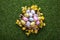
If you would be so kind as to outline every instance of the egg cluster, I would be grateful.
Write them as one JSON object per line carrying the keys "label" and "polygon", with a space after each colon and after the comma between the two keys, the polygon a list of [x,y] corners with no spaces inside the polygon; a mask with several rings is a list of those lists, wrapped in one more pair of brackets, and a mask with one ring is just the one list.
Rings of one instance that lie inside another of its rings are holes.
{"label": "egg cluster", "polygon": [[40,28],[41,28],[46,25],[45,24],[44,22],[43,22],[45,18],[44,17],[42,12],[41,14],[41,7],[40,9],[37,5],[33,5],[30,7],[26,7],[28,6],[22,7],[22,12],[19,16],[19,18],[16,22],[17,26],[18,24],[22,29],[22,30],[26,31],[27,36],[28,36],[32,33],[33,33],[37,34]]}

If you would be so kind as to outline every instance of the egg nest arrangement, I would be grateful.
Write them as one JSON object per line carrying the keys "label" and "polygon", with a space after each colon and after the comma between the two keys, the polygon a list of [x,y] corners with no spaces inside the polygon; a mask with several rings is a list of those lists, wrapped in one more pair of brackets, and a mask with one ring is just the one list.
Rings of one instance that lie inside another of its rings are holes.
{"label": "egg nest arrangement", "polygon": [[22,7],[22,13],[20,13],[19,18],[18,20],[17,18],[16,24],[19,25],[19,28],[20,26],[23,31],[27,31],[26,32],[25,34],[28,36],[32,33],[37,34],[39,30],[45,26],[44,19],[45,19],[43,15],[43,12],[42,14],[40,10],[42,9],[36,5],[33,5],[29,7],[26,6]]}

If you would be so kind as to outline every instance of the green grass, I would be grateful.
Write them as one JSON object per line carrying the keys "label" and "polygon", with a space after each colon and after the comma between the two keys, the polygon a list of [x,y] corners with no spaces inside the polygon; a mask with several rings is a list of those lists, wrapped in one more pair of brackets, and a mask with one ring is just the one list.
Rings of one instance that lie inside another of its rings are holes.
{"label": "green grass", "polygon": [[[60,7],[60,1],[56,0],[0,0],[0,40],[60,40],[60,11],[59,13]],[[34,4],[35,4],[42,8],[41,10],[44,14],[45,18],[46,27],[45,27],[39,31],[40,32],[36,35],[34,35],[34,34],[29,36],[28,38],[23,31],[20,29],[22,28],[20,28],[15,24],[16,20],[17,18],[18,20],[19,15],[21,12],[21,7],[26,5],[27,6],[33,5]]]}

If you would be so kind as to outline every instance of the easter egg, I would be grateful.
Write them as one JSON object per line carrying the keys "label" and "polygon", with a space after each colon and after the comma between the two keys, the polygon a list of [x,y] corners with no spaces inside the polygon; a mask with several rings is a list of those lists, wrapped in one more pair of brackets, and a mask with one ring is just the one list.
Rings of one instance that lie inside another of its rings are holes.
{"label": "easter egg", "polygon": [[23,20],[21,20],[21,24],[24,25],[25,25],[25,21]]}
{"label": "easter egg", "polygon": [[17,19],[16,24],[19,24],[19,20],[18,21]]}
{"label": "easter egg", "polygon": [[29,8],[26,12],[26,13],[30,13],[30,12]]}
{"label": "easter egg", "polygon": [[37,13],[36,15],[35,13],[34,16],[38,17]]}
{"label": "easter egg", "polygon": [[41,17],[38,17],[38,20],[41,20]]}
{"label": "easter egg", "polygon": [[27,32],[26,35],[29,36],[31,34]]}
{"label": "easter egg", "polygon": [[28,18],[25,17],[21,18],[25,21],[28,21]]}
{"label": "easter egg", "polygon": [[29,16],[32,17],[34,15],[31,13],[29,13]]}
{"label": "easter egg", "polygon": [[34,20],[37,21],[38,19],[38,17],[34,16]]}
{"label": "easter egg", "polygon": [[39,25],[40,23],[40,21],[36,21],[36,24]]}
{"label": "easter egg", "polygon": [[31,17],[30,16],[29,21],[33,21],[35,20]]}
{"label": "easter egg", "polygon": [[43,17],[42,15],[41,20],[44,20],[44,16]]}
{"label": "easter egg", "polygon": [[25,30],[26,28],[27,27],[22,27],[22,30]]}
{"label": "easter egg", "polygon": [[35,14],[35,11],[33,10],[30,11],[32,12],[30,13]]}
{"label": "easter egg", "polygon": [[35,22],[31,22],[31,26],[34,26],[35,24]]}
{"label": "easter egg", "polygon": [[43,13],[40,13],[40,15],[43,15]]}
{"label": "easter egg", "polygon": [[22,11],[22,13],[26,13],[26,11]]}
{"label": "easter egg", "polygon": [[28,27],[30,27],[30,22],[28,20],[26,23],[27,28]]}
{"label": "easter egg", "polygon": [[38,32],[38,30],[34,30],[36,31],[33,33],[37,34]]}
{"label": "easter egg", "polygon": [[24,14],[25,17],[29,17],[29,14],[27,13]]}

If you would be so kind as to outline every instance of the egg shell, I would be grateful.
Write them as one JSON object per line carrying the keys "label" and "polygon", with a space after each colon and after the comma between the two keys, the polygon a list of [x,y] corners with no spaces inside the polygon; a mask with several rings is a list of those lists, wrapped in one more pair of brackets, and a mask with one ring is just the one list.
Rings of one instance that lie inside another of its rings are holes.
{"label": "egg shell", "polygon": [[25,21],[28,21],[28,18],[26,17],[21,18]]}

